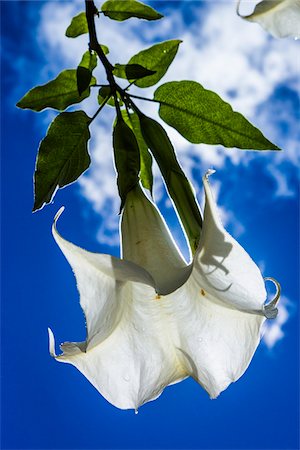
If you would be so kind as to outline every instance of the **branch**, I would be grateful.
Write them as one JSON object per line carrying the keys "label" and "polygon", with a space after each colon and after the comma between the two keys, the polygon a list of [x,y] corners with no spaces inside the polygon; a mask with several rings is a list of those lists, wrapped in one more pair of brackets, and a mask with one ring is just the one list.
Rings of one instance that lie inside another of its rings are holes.
{"label": "branch", "polygon": [[85,0],[86,11],[86,15],[89,33],[89,41],[90,39],[89,46],[90,50],[94,50],[97,54],[105,69],[108,81],[112,89],[112,93],[116,91],[116,83],[113,74],[113,65],[109,62],[102,49],[98,41],[96,32],[95,23],[95,15],[99,15],[98,11],[95,5],[93,0]]}

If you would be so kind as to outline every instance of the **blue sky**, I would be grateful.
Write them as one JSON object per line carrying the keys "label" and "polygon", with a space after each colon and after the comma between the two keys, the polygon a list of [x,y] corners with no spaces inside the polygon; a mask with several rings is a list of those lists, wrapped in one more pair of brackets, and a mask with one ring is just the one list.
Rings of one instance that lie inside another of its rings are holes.
{"label": "blue sky", "polygon": [[[112,110],[105,110],[94,127],[90,148],[93,165],[78,182],[58,193],[53,203],[32,215],[32,177],[38,144],[54,114],[49,111],[37,114],[16,109],[14,104],[33,85],[44,83],[66,67],[76,67],[87,44],[86,36],[70,41],[63,35],[72,15],[81,9],[80,2],[38,2],[8,1],[2,3],[2,163],[2,294],[1,325],[2,389],[2,448],[35,449],[104,449],[108,448],[145,449],[298,449],[299,347],[298,321],[299,277],[299,60],[299,43],[289,39],[275,40],[257,26],[236,18],[233,2],[152,2],[154,6],[165,14],[166,18],[158,23],[141,23],[136,19],[119,24],[102,18],[99,40],[110,47],[111,62],[126,62],[132,54],[160,40],[178,38],[183,40],[178,56],[163,81],[192,79],[217,92],[264,131],[265,135],[283,149],[281,153],[251,152],[188,144],[170,127],[168,132],[175,145],[181,162],[195,186],[199,202],[204,202],[200,176],[210,167],[217,169],[212,184],[226,228],[247,250],[266,276],[273,276],[281,282],[283,291],[280,313],[276,322],[271,323],[248,369],[242,378],[213,401],[190,379],[166,389],[160,398],[143,406],[137,416],[131,411],[121,411],[108,404],[78,371],[69,365],[57,364],[48,354],[47,326],[51,326],[59,342],[85,340],[84,321],[72,272],[52,238],[50,230],[53,218],[60,206],[65,204],[66,210],[59,224],[61,233],[70,240],[90,250],[118,255],[118,204],[111,155],[109,127],[113,119]],[[183,253],[187,253],[179,225],[156,172],[155,197]],[[146,103],[144,111],[157,118],[156,108]],[[85,101],[84,106],[88,112],[95,110],[95,102]],[[122,46],[122,60],[117,60],[118,50]]]}

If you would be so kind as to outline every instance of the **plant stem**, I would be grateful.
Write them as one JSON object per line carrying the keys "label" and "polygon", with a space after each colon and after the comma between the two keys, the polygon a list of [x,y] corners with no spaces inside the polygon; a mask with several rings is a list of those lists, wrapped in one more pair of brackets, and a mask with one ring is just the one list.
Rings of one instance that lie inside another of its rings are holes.
{"label": "plant stem", "polygon": [[117,91],[117,86],[114,78],[113,71],[113,65],[109,62],[102,49],[98,41],[97,36],[95,25],[95,15],[99,15],[97,8],[96,8],[93,0],[85,0],[86,11],[86,15],[89,33],[89,41],[90,39],[89,46],[90,50],[94,50],[97,54],[104,67],[105,71],[106,71],[107,79],[111,87],[112,91]]}
{"label": "plant stem", "polygon": [[105,99],[96,112],[92,117],[90,121],[90,123],[94,120],[101,111],[106,104],[110,97],[111,96],[106,97]]}
{"label": "plant stem", "polygon": [[97,87],[110,87],[110,85],[108,84],[94,84],[89,86],[92,88]]}
{"label": "plant stem", "polygon": [[127,94],[131,99],[131,97],[134,98],[147,101],[151,102],[158,103],[162,104],[163,102],[153,99],[146,98],[141,96],[139,96],[132,94],[127,93]]}

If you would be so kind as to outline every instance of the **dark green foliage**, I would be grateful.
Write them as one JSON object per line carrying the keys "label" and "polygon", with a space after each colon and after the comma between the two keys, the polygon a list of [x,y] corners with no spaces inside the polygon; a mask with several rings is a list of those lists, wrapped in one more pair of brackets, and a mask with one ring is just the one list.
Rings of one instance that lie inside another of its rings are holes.
{"label": "dark green foliage", "polygon": [[124,78],[130,81],[146,77],[155,73],[155,71],[151,70],[148,69],[139,64],[127,64],[123,65],[121,64],[116,64],[112,73],[116,76],[120,78]]}
{"label": "dark green foliage", "polygon": [[142,51],[135,55],[129,60],[128,64],[139,64],[146,68],[155,72],[153,75],[136,81],[134,84],[142,88],[149,87],[156,84],[165,74],[176,55],[179,46],[182,41],[178,40],[169,40],[152,46],[149,48]]}
{"label": "dark green foliage", "polygon": [[[89,50],[84,53],[81,61],[76,70],[64,70],[54,80],[30,90],[16,105],[21,108],[40,111],[46,108],[53,108],[60,111],[80,102],[89,96],[91,86],[104,86],[99,89],[98,96],[99,107],[91,119],[82,111],[59,114],[50,125],[46,136],[41,142],[37,159],[35,175],[35,194],[34,211],[51,201],[57,188],[62,187],[74,181],[89,167],[90,159],[87,149],[87,143],[90,137],[89,124],[96,118],[106,104],[117,109],[117,117],[113,131],[113,144],[118,187],[122,209],[128,192],[135,187],[140,180],[144,187],[152,192],[153,185],[152,162],[152,154],[158,164],[170,196],[184,228],[193,253],[196,249],[199,241],[202,219],[192,188],[177,160],[174,149],[164,129],[158,122],[145,116],[134,103],[134,98],[143,99],[143,97],[135,95],[130,96],[129,87],[133,84],[142,88],[153,86],[164,76],[177,53],[181,40],[170,40],[156,44],[134,55],[127,64],[117,64],[113,66],[106,56],[109,52],[108,47],[99,44],[95,27],[95,16],[100,14],[92,0],[86,3],[86,11],[74,17],[66,31],[66,36],[73,38],[89,32]],[[217,94],[205,89],[198,83],[191,81],[165,83],[156,90],[153,101],[159,102],[159,114],[164,121],[173,127],[192,143],[201,143],[246,149],[265,150],[280,150],[277,146],[268,141],[261,132],[239,113],[233,111],[230,105],[222,100]],[[101,13],[113,20],[123,21],[133,17],[148,20],[156,20],[164,17],[151,7],[136,0],[106,0],[101,7]],[[108,85],[97,85],[93,74],[99,59],[105,71]],[[123,90],[116,82],[115,76],[129,81],[129,86]]]}
{"label": "dark green foliage", "polygon": [[201,215],[193,192],[190,184],[179,164],[176,157],[174,149],[163,127],[156,121],[139,113],[140,124],[143,137],[158,164],[166,185],[169,195],[173,201],[184,228],[193,253],[198,245],[201,231],[202,221]]}
{"label": "dark green foliage", "polygon": [[123,208],[128,192],[134,188],[139,181],[140,161],[140,154],[138,144],[134,134],[130,127],[126,124],[122,118],[118,117],[115,124],[113,132],[113,143],[115,164],[117,172],[117,181],[118,189],[121,200],[120,210]]}
{"label": "dark green foliage", "polygon": [[163,17],[162,15],[152,8],[142,3],[135,0],[108,0],[102,5],[101,10],[105,16],[107,16],[111,19],[119,21],[123,21],[128,19],[134,17],[141,19],[152,20],[157,20]]}
{"label": "dark green foliage", "polygon": [[[35,87],[29,91],[25,95],[17,104],[18,107],[25,109],[30,109],[36,111],[40,111],[48,107],[50,107],[62,111],[72,104],[79,103],[90,95],[90,89],[89,87],[79,96],[77,85],[77,71],[74,69],[62,71],[55,79],[43,85]],[[95,84],[96,80],[92,77],[89,85]]]}
{"label": "dark green foliage", "polygon": [[40,209],[45,203],[49,203],[53,197],[56,189],[67,185],[74,181],[89,167],[90,159],[87,148],[87,143],[90,137],[89,128],[90,118],[82,111],[78,111],[69,113],[65,112],[58,115],[51,124],[48,130],[46,137],[41,141],[36,164],[35,177],[35,200],[33,210]]}
{"label": "dark green foliage", "polygon": [[139,119],[136,113],[132,113],[128,116],[127,111],[123,111],[123,117],[128,126],[130,126],[134,132],[139,147],[140,153],[140,176],[141,182],[144,187],[149,190],[152,196],[153,185],[152,162],[152,157],[144,140],[141,132]]}
{"label": "dark green foliage", "polygon": [[81,95],[90,85],[90,84],[92,77],[92,72],[95,68],[97,65],[97,57],[95,53],[94,52],[86,51],[83,55],[82,59],[78,67],[77,68],[76,77],[77,75],[77,86],[79,95]]}
{"label": "dark green foliage", "polygon": [[85,12],[83,12],[79,14],[72,18],[71,22],[67,29],[65,34],[66,36],[71,38],[75,38],[80,35],[87,33],[88,33],[88,28],[86,16]]}
{"label": "dark green foliage", "polygon": [[161,86],[155,91],[154,98],[161,103],[159,111],[160,116],[165,122],[173,127],[188,140],[193,143],[218,144],[228,147],[236,147],[242,149],[271,150],[279,150],[279,148],[264,137],[262,133],[255,127],[243,116],[239,113],[233,111],[231,106],[220,98],[216,93],[205,89],[198,83],[193,81],[181,81],[179,82],[170,82]]}
{"label": "dark green foliage", "polygon": [[[111,90],[110,86],[104,86],[100,88],[98,92],[98,101],[99,105],[102,105],[105,100],[111,95]],[[107,103],[108,104],[111,106],[115,106],[114,103],[114,99],[112,98],[110,98]]]}
{"label": "dark green foliage", "polygon": [[[111,96],[111,88],[108,86],[104,86],[100,88],[98,92],[98,101],[99,105],[102,105],[105,100],[106,102],[106,104],[110,106],[115,107],[115,101],[113,96]],[[123,106],[123,102],[121,98],[119,93],[117,93],[118,102],[119,106]],[[106,100],[108,96],[110,96],[110,97],[108,101],[106,101]]]}

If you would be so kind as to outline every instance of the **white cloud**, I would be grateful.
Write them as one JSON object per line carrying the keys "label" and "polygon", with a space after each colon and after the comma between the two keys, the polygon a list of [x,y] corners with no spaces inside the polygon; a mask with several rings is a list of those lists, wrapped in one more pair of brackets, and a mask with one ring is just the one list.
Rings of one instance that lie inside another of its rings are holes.
{"label": "white cloud", "polygon": [[288,186],[288,182],[286,177],[285,176],[283,171],[284,169],[279,166],[275,166],[270,164],[266,167],[275,180],[277,185],[274,195],[278,197],[293,197],[295,194],[294,190],[293,190]]}
{"label": "white cloud", "polygon": [[266,321],[264,327],[263,334],[263,338],[262,336],[263,341],[269,349],[272,349],[276,344],[279,341],[284,337],[284,326],[289,318],[289,307],[291,306],[291,302],[284,296],[281,297],[278,307],[278,314],[276,319]]}

